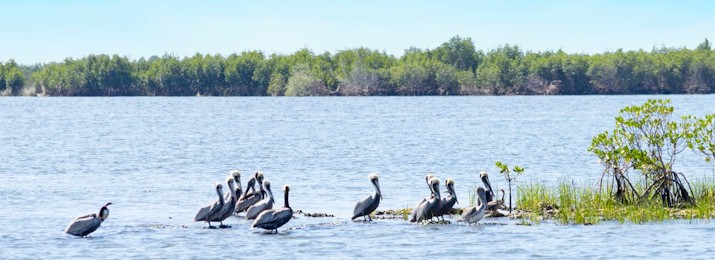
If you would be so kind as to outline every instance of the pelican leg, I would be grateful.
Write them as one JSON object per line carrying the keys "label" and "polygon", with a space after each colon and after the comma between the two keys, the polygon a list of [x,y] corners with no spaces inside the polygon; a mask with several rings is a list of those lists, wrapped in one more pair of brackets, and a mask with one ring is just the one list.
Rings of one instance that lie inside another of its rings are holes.
{"label": "pelican leg", "polygon": [[219,229],[220,228],[231,228],[231,226],[230,225],[226,225],[222,224],[222,221],[220,221]]}
{"label": "pelican leg", "polygon": [[209,226],[208,228],[211,229],[216,229],[216,227],[211,225],[210,221],[207,221],[207,222]]}
{"label": "pelican leg", "polygon": [[369,221],[372,221],[372,219],[368,214],[368,217]]}

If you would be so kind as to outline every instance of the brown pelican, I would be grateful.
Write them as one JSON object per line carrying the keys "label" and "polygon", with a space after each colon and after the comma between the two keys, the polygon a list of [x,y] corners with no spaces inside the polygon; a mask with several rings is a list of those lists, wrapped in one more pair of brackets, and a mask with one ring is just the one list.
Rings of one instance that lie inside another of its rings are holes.
{"label": "brown pelican", "polygon": [[194,221],[205,221],[209,224],[209,228],[216,228],[210,225],[210,221],[220,214],[224,204],[224,199],[222,195],[222,185],[218,181],[215,185],[216,191],[218,195],[219,199],[218,201],[208,205],[200,209],[194,218]]}
{"label": "brown pelican", "polygon": [[434,177],[428,180],[431,186],[432,195],[434,195],[429,198],[425,198],[426,201],[414,210],[415,216],[415,221],[410,221],[413,222],[427,220],[431,220],[431,218],[435,216],[436,211],[439,206],[440,199],[439,188],[439,180]]}
{"label": "brown pelican", "polygon": [[486,201],[487,203],[494,200],[494,193],[487,174],[486,171],[481,171],[480,174],[480,178],[482,181],[485,187],[485,191]]}
{"label": "brown pelican", "polygon": [[247,209],[246,219],[254,219],[262,212],[269,209],[272,209],[274,202],[273,194],[272,193],[270,183],[267,179],[263,183],[263,189],[267,195],[260,201],[253,205]]}
{"label": "brown pelican", "polygon": [[427,199],[433,196],[432,191],[432,189],[429,180],[434,177],[433,175],[429,174],[425,176],[426,183],[431,192],[430,197],[424,198],[417,203],[412,209],[412,211],[410,215],[410,222],[416,222],[416,214],[415,216],[416,211],[415,209],[419,208],[421,205],[427,201]]}
{"label": "brown pelican", "polygon": [[220,213],[210,220],[216,222],[216,221],[220,222],[219,228],[227,228],[231,226],[223,225],[222,221],[223,221],[233,214],[236,204],[237,200],[237,196],[235,192],[234,181],[233,177],[234,176],[230,175],[226,177],[226,182],[229,188],[229,198],[224,203],[221,209]]}
{"label": "brown pelican", "polygon": [[108,218],[109,213],[108,206],[113,203],[110,202],[101,207],[98,214],[91,214],[75,218],[70,224],[66,227],[65,232],[72,235],[77,236],[83,237],[93,232],[100,226],[102,222]]}
{"label": "brown pelican", "polygon": [[236,206],[235,212],[237,213],[242,212],[246,210],[251,206],[261,200],[262,198],[259,193],[255,191],[255,184],[256,180],[253,176],[248,182],[247,186],[246,191],[242,197],[237,201]]}
{"label": "brown pelican", "polygon": [[353,215],[352,220],[362,216],[363,218],[367,217],[372,222],[370,215],[373,211],[377,209],[382,198],[378,180],[378,176],[375,174],[370,174],[368,177],[370,181],[373,185],[375,189],[375,193],[371,196],[367,196],[356,204]]}
{"label": "brown pelican", "polygon": [[443,215],[448,214],[451,212],[452,208],[456,202],[458,204],[456,193],[454,189],[454,183],[453,179],[446,179],[445,184],[446,188],[449,194],[449,196],[441,199],[436,215],[437,217],[442,216],[443,221],[444,219]]}
{"label": "brown pelican", "polygon": [[477,205],[472,207],[464,208],[461,217],[460,221],[465,221],[469,224],[475,224],[483,218],[485,214],[487,205],[485,191],[485,189],[479,186],[477,190],[478,197],[478,201]]}
{"label": "brown pelican", "polygon": [[275,230],[277,234],[277,228],[281,227],[286,223],[292,218],[293,212],[289,204],[289,191],[290,189],[288,185],[284,185],[284,207],[279,209],[271,209],[261,212],[255,220],[252,225],[253,228],[262,228],[268,230]]}
{"label": "brown pelican", "polygon": [[501,197],[501,199],[499,200],[494,200],[487,203],[488,207],[487,206],[487,210],[492,211],[503,208],[504,202],[505,191],[502,189],[500,189]]}
{"label": "brown pelican", "polygon": [[[237,170],[232,170],[230,173],[234,180],[235,185],[235,192],[237,200],[242,196],[242,189],[240,179],[240,172]],[[224,195],[224,200],[228,201],[231,195],[231,193],[227,191]]]}

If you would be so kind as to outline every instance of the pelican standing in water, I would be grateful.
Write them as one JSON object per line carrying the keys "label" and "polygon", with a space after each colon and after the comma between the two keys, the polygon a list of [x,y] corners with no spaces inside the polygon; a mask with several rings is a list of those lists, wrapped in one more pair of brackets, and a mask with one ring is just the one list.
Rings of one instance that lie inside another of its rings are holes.
{"label": "pelican standing in water", "polygon": [[237,201],[236,206],[235,213],[246,211],[248,208],[262,199],[262,197],[259,193],[255,191],[255,184],[256,180],[253,176],[248,182],[247,186],[246,191],[242,197]]}
{"label": "pelican standing in water", "polygon": [[453,179],[448,178],[445,182],[445,185],[447,190],[449,194],[449,196],[441,199],[436,215],[439,218],[441,215],[443,221],[444,219],[443,215],[449,214],[451,212],[452,208],[456,202],[458,204],[456,193],[454,189],[454,183]]}
{"label": "pelican standing in water", "polygon": [[432,177],[429,181],[431,187],[432,195],[434,195],[429,198],[425,198],[426,201],[414,210],[415,214],[415,221],[410,221],[413,222],[427,220],[431,220],[435,215],[437,209],[438,209],[441,198],[439,192],[439,179]]}
{"label": "pelican standing in water", "polygon": [[253,228],[262,228],[268,230],[273,230],[277,233],[277,229],[287,223],[292,217],[293,213],[292,209],[289,205],[289,191],[290,189],[288,185],[284,185],[284,207],[279,209],[272,209],[261,212],[255,220],[252,225]]}
{"label": "pelican standing in water", "polygon": [[101,223],[108,218],[109,213],[108,206],[113,203],[110,202],[101,207],[98,214],[91,214],[75,218],[66,228],[65,231],[66,233],[71,235],[83,237],[88,235],[93,232],[100,227]]}
{"label": "pelican standing in water", "polygon": [[370,181],[373,185],[375,189],[375,193],[373,195],[365,197],[365,198],[357,203],[355,207],[353,217],[352,215],[352,220],[362,216],[363,218],[367,217],[371,222],[372,220],[370,214],[377,209],[382,198],[381,191],[379,186],[378,177],[376,174],[370,174],[368,177]]}
{"label": "pelican standing in water", "polygon": [[200,209],[194,218],[194,221],[206,221],[211,229],[216,227],[211,226],[210,221],[215,218],[220,214],[225,202],[222,193],[222,185],[218,182],[214,185],[219,198],[219,200]]}
{"label": "pelican standing in water", "polygon": [[480,174],[480,178],[482,181],[485,187],[485,189],[486,203],[490,202],[494,200],[494,193],[487,174],[486,171],[481,171]]}
{"label": "pelican standing in water", "polygon": [[221,222],[223,221],[232,215],[235,209],[236,204],[237,200],[237,196],[235,192],[234,179],[232,175],[226,176],[226,182],[229,188],[229,198],[224,203],[221,209],[220,213],[210,220],[216,222],[216,221],[220,222],[219,228],[230,228],[230,226],[226,226]]}
{"label": "pelican standing in water", "polygon": [[477,188],[478,199],[478,203],[476,206],[465,208],[462,213],[460,221],[465,221],[469,224],[475,224],[482,219],[485,215],[487,204],[486,200],[485,189],[481,187]]}
{"label": "pelican standing in water", "polygon": [[266,179],[263,183],[263,190],[266,192],[267,196],[263,197],[265,198],[247,209],[246,219],[254,219],[262,212],[269,209],[272,209],[274,202],[274,198],[271,189],[271,183]]}
{"label": "pelican standing in water", "polygon": [[410,222],[416,222],[416,209],[418,208],[430,198],[433,194],[431,186],[429,180],[432,178],[434,178],[434,176],[430,174],[429,174],[425,176],[425,180],[428,188],[429,188],[431,192],[430,197],[424,198],[417,203],[412,209],[412,211],[410,215]]}
{"label": "pelican standing in water", "polygon": [[[230,176],[232,176],[234,180],[235,185],[235,193],[237,200],[242,196],[242,188],[240,180],[240,172],[237,170],[233,170],[230,172]],[[231,193],[227,191],[224,195],[224,200],[227,201],[230,199]]]}

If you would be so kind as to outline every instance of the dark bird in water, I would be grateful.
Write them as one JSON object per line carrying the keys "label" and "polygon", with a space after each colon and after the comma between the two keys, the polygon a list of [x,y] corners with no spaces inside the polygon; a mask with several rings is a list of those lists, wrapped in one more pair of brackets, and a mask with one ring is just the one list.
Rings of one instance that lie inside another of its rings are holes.
{"label": "dark bird in water", "polygon": [[211,229],[216,227],[211,226],[210,220],[217,218],[219,214],[220,214],[225,202],[222,193],[222,186],[218,181],[215,185],[215,187],[219,200],[200,209],[194,218],[194,221],[206,221]]}
{"label": "dark bird in water", "polygon": [[487,203],[494,200],[494,193],[487,174],[485,171],[481,171],[480,174],[480,178],[482,181],[484,185],[485,189],[486,202],[484,203]]}
{"label": "dark bird in water", "polygon": [[232,215],[235,209],[237,199],[235,191],[234,183],[234,179],[232,175],[226,176],[226,182],[228,186],[229,196],[227,200],[224,198],[224,203],[221,209],[219,214],[215,215],[215,217],[209,220],[216,222],[216,221],[220,222],[219,228],[228,228],[231,226],[225,226],[222,222]]}
{"label": "dark bird in water", "polygon": [[[235,192],[237,200],[242,197],[242,188],[240,180],[240,172],[237,170],[233,170],[230,172],[230,176],[232,176],[234,180],[235,186]],[[231,193],[227,191],[224,195],[224,200],[227,201],[229,200]]]}
{"label": "dark bird in water", "polygon": [[440,200],[441,200],[439,192],[439,179],[432,177],[429,181],[432,193],[432,196],[428,198],[425,198],[425,202],[415,209],[414,210],[415,216],[415,220],[410,222],[414,222],[426,220],[431,220],[435,215],[436,211],[439,206]]}
{"label": "dark bird in water", "polygon": [[425,176],[425,180],[428,188],[429,188],[431,192],[430,197],[428,197],[424,198],[417,203],[412,209],[412,212],[411,212],[409,221],[412,222],[416,222],[416,209],[418,208],[424,203],[432,196],[433,196],[432,191],[432,189],[429,180],[434,177],[433,175],[429,174]]}
{"label": "dark bird in water", "polygon": [[275,230],[277,234],[277,229],[287,223],[292,217],[293,213],[292,209],[289,205],[289,191],[290,189],[288,185],[284,185],[284,207],[279,209],[271,209],[264,211],[259,214],[255,220],[252,225],[253,228],[262,228],[268,230]]}
{"label": "dark bird in water", "polygon": [[109,214],[108,206],[113,203],[110,202],[101,207],[98,214],[91,214],[75,218],[66,228],[65,231],[68,234],[76,236],[84,237],[93,232],[99,228],[102,222],[108,218]]}
{"label": "dark bird in water", "polygon": [[485,216],[487,205],[485,191],[485,189],[481,187],[477,188],[478,202],[476,206],[465,208],[463,210],[460,221],[465,221],[469,224],[475,224],[479,221]]}
{"label": "dark bird in water", "polygon": [[[245,211],[250,207],[257,203],[266,197],[266,193],[264,189],[263,184],[264,176],[262,172],[256,172],[253,178],[256,181],[252,182],[249,181],[249,185],[251,190],[249,193],[249,187],[246,188],[246,192],[244,196],[237,205],[236,212],[241,212]],[[257,182],[259,187],[259,191],[256,191],[254,185],[255,182]]]}
{"label": "dark bird in water", "polygon": [[501,199],[488,202],[487,205],[488,205],[487,210],[492,211],[494,211],[498,209],[503,209],[505,192],[503,189],[500,189],[501,197]]}
{"label": "dark bird in water", "polygon": [[370,181],[373,185],[375,189],[375,193],[373,195],[365,197],[365,198],[357,203],[355,207],[353,217],[352,215],[352,220],[362,216],[364,219],[367,215],[367,218],[372,221],[370,214],[377,209],[382,198],[381,191],[379,185],[378,176],[375,174],[370,174],[368,177]]}
{"label": "dark bird in water", "polygon": [[263,190],[266,191],[267,196],[266,196],[260,201],[247,209],[246,219],[254,219],[262,212],[269,209],[273,209],[274,200],[273,195],[271,189],[271,183],[266,179],[263,183]]}
{"label": "dark bird in water", "polygon": [[455,204],[456,202],[458,205],[458,202],[456,194],[454,187],[454,183],[453,179],[446,179],[445,184],[446,188],[449,194],[449,196],[441,199],[439,206],[437,210],[436,215],[437,217],[442,216],[443,221],[444,219],[443,215],[449,214],[451,212],[452,208]]}

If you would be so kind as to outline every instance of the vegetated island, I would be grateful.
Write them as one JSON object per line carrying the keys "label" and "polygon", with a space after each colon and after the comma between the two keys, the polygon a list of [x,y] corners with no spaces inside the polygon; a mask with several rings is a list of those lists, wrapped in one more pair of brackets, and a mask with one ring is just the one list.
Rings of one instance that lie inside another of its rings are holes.
{"label": "vegetated island", "polygon": [[[692,220],[699,219],[715,219],[715,178],[691,180],[686,173],[678,172],[673,167],[679,154],[687,150],[692,150],[713,166],[715,176],[715,113],[701,117],[687,116],[673,118],[674,109],[669,100],[651,99],[642,105],[624,107],[615,118],[615,128],[596,135],[588,149],[599,158],[604,168],[597,182],[592,185],[582,186],[563,180],[555,187],[549,187],[536,183],[518,185],[516,200],[517,208],[508,212],[493,210],[489,215],[500,217],[504,216],[522,220],[521,224],[538,223],[543,220],[551,220],[564,224],[594,224],[605,221],[640,223],[680,219]],[[385,210],[374,213],[381,218],[406,219],[411,208],[392,210]],[[516,178],[506,164],[496,161],[496,165],[507,180]],[[469,204],[473,206],[477,203],[473,192],[469,192]],[[524,168],[516,166],[513,171],[520,175]],[[459,214],[460,209],[456,208],[451,214]],[[502,201],[504,206],[512,204],[508,202]]]}
{"label": "vegetated island", "polygon": [[78,59],[67,58],[62,62],[31,65],[19,65],[12,60],[0,64],[0,95],[103,96],[315,96],[337,95],[354,96],[411,95],[577,95],[600,94],[698,94],[715,93],[715,52],[707,38],[694,49],[680,48],[654,48],[650,51],[617,51],[591,55],[566,53],[562,51],[526,52],[514,45],[506,45],[487,51],[476,50],[473,39],[456,36],[434,49],[410,48],[400,57],[365,48],[348,49],[333,53],[316,54],[306,48],[289,55],[272,54],[267,55],[260,51],[248,51],[227,56],[203,54],[180,58],[173,55],[155,56],[133,60],[117,55],[91,55]]}

